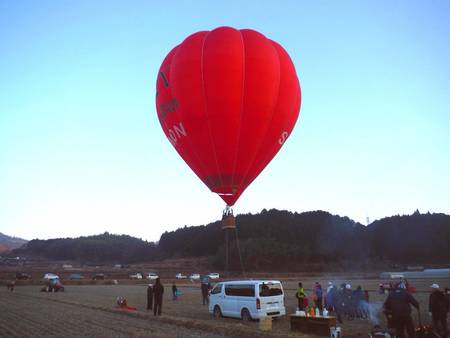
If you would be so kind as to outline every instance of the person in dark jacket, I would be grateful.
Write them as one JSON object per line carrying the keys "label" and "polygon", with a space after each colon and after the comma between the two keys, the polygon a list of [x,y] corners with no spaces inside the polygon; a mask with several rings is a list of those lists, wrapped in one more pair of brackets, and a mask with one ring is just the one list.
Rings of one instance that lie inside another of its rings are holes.
{"label": "person in dark jacket", "polygon": [[440,334],[442,338],[447,338],[448,333],[447,326],[447,318],[448,306],[445,294],[439,290],[439,284],[432,284],[431,287],[432,291],[429,298],[429,311],[433,321],[433,326],[436,331]]}
{"label": "person in dark jacket", "polygon": [[173,282],[172,287],[173,300],[177,300],[178,294],[178,292],[177,287],[175,282]]}
{"label": "person in dark jacket", "polygon": [[358,286],[356,290],[353,291],[353,296],[352,294],[354,305],[354,310],[356,317],[361,318],[365,318],[366,314],[366,310],[365,305],[366,304],[364,291],[363,291],[361,286]]}
{"label": "person in dark jacket", "polygon": [[153,309],[154,311],[154,315],[161,315],[162,311],[162,306],[164,290],[164,286],[162,284],[160,280],[160,278],[157,278],[155,284],[153,288],[154,301],[154,305]]}
{"label": "person in dark jacket", "polygon": [[209,277],[205,276],[203,276],[201,282],[201,289],[203,305],[209,305],[209,292],[211,288],[211,285],[209,281]]}
{"label": "person in dark jacket", "polygon": [[322,303],[323,305],[323,293],[321,284],[318,282],[316,282],[314,288],[313,292],[313,296],[316,308],[318,308],[320,312],[321,314],[323,309]]}
{"label": "person in dark jacket", "polygon": [[351,284],[347,283],[345,286],[344,293],[344,313],[347,318],[352,320],[355,316],[355,311],[356,307],[355,304],[355,300],[353,296],[353,292]]}
{"label": "person in dark jacket", "polygon": [[147,310],[152,310],[153,308],[153,286],[152,284],[148,284],[147,293]]}
{"label": "person in dark jacket", "polygon": [[384,304],[385,313],[392,319],[392,323],[395,329],[397,338],[405,338],[405,328],[409,338],[416,338],[414,327],[411,315],[411,309],[410,305],[413,305],[419,311],[419,304],[405,288],[403,284],[398,284],[393,292],[390,292]]}
{"label": "person in dark jacket", "polygon": [[333,301],[336,313],[337,319],[339,323],[343,323],[343,318],[345,307],[345,291],[346,285],[344,282],[342,285],[341,283],[339,290],[336,291],[335,296]]}
{"label": "person in dark jacket", "polygon": [[326,309],[330,312],[335,310],[336,296],[337,290],[335,285],[331,282],[329,282],[328,285],[327,291],[325,297],[325,305]]}

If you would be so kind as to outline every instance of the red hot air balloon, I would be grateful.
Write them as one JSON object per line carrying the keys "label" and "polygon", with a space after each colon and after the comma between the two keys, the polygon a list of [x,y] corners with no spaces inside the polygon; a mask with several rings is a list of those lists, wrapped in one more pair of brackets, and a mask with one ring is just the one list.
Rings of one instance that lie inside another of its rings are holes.
{"label": "red hot air balloon", "polygon": [[301,99],[300,87],[294,66],[287,52],[277,43],[250,29],[237,30],[230,27],[220,27],[211,31],[200,31],[189,36],[182,43],[171,50],[162,63],[157,79],[156,103],[159,120],[166,136],[183,159],[204,183],[230,206],[234,204],[245,189],[258,175],[278,152],[292,131],[299,114]]}

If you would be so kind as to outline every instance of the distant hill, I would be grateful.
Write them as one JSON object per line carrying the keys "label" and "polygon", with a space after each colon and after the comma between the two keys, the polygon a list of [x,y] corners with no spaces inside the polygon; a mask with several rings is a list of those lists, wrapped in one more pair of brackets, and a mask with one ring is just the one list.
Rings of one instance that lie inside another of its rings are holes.
{"label": "distant hill", "polygon": [[[443,214],[421,214],[417,212],[412,215],[387,217],[364,226],[348,218],[335,215],[322,211],[295,213],[283,210],[272,209],[256,214],[245,214],[236,216],[237,230],[242,261],[247,270],[256,271],[302,271],[306,268],[323,269],[359,269],[390,264],[450,264],[450,216]],[[144,241],[130,236],[106,234],[87,237],[31,241],[13,253],[45,257],[50,259],[107,262],[134,262],[156,260],[170,258],[209,257],[210,265],[220,270],[224,268],[225,247],[224,233],[221,227],[221,222],[217,221],[207,225],[186,227],[162,234],[158,244]],[[230,270],[240,270],[240,258],[238,254],[236,237],[234,233],[230,235]]]}
{"label": "distant hill", "polygon": [[[443,214],[421,214],[417,211],[414,215],[388,217],[374,222],[368,226],[364,226],[346,217],[337,216],[323,211],[306,212],[301,214],[273,209],[256,214],[238,215],[236,219],[240,247],[244,266],[249,269],[258,270],[302,271],[307,267],[318,269],[334,267],[334,268],[357,269],[394,264],[450,264],[450,216]],[[224,262],[224,235],[219,221],[198,227],[185,227],[162,235],[158,245],[164,256],[178,257],[212,255],[214,265],[221,269]],[[236,242],[233,237],[231,244],[230,268],[237,270],[241,267]]]}
{"label": "distant hill", "polygon": [[18,248],[27,243],[27,241],[23,239],[15,237],[11,237],[4,234],[0,232],[0,253],[5,252],[11,251],[12,250]]}
{"label": "distant hill", "polygon": [[365,231],[366,241],[370,246],[369,256],[379,259],[384,260],[388,259],[392,261],[414,263],[432,263],[450,264],[450,216],[445,214],[421,214],[417,210],[413,215],[388,217],[374,222]]}
{"label": "distant hill", "polygon": [[46,258],[54,260],[69,260],[89,262],[128,262],[152,260],[156,258],[157,250],[156,244],[126,235],[117,235],[106,232],[99,235],[75,238],[66,238],[43,240],[31,240],[24,246],[18,249],[14,250],[14,254],[33,256]]}

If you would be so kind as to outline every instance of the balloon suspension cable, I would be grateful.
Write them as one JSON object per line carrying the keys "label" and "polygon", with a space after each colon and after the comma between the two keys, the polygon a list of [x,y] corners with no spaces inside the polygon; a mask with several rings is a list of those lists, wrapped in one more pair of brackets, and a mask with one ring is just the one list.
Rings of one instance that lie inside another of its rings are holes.
{"label": "balloon suspension cable", "polygon": [[233,216],[233,210],[231,206],[227,205],[226,206],[223,212],[223,216]]}
{"label": "balloon suspension cable", "polygon": [[229,263],[229,230],[234,230],[236,242],[237,249],[239,257],[242,274],[245,278],[245,271],[240,246],[239,239],[232,207],[227,205],[223,212],[222,219],[222,228],[225,232],[225,271],[228,275]]}

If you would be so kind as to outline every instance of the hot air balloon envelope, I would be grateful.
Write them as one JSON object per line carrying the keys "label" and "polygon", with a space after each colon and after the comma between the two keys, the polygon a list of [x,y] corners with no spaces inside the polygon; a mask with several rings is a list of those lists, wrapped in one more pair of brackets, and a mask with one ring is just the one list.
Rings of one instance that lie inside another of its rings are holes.
{"label": "hot air balloon envelope", "polygon": [[288,54],[280,45],[254,30],[247,29],[239,30],[229,27],[220,27],[211,31],[203,31],[195,33],[186,38],[182,43],[171,50],[162,63],[157,78],[156,104],[159,120],[166,136],[184,160],[210,190],[220,195],[229,206],[233,205],[246,188],[266,166],[280,149],[291,133],[299,114],[301,99],[300,87],[294,66]]}

